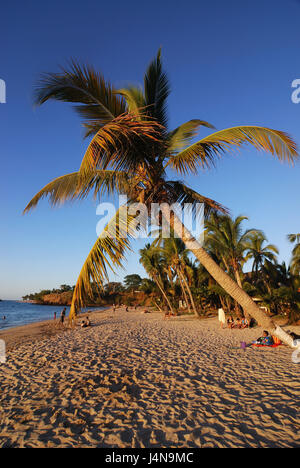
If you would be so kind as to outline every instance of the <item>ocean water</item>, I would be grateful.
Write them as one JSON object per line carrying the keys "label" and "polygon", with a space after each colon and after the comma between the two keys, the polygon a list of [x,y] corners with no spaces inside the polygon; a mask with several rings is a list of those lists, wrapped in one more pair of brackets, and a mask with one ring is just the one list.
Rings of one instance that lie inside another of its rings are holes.
{"label": "ocean water", "polygon": [[[47,320],[53,320],[55,311],[58,319],[64,306],[56,306],[40,305],[28,303],[24,303],[15,301],[4,301],[6,300],[0,302],[0,330],[42,321]],[[103,307],[96,307],[97,310],[106,309]],[[70,307],[66,307],[67,311],[66,310],[68,316]],[[85,310],[93,310],[93,308],[89,308]]]}

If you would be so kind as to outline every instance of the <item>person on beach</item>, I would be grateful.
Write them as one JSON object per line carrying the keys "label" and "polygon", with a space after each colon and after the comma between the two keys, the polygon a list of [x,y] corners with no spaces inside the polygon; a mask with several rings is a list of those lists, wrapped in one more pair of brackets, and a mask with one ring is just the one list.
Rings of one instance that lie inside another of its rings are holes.
{"label": "person on beach", "polygon": [[89,317],[86,317],[86,320],[83,320],[81,323],[81,328],[86,328],[91,326],[91,321],[90,323]]}
{"label": "person on beach", "polygon": [[64,308],[61,313],[60,321],[62,325],[64,324],[66,312],[66,308]]}
{"label": "person on beach", "polygon": [[227,321],[227,324],[228,328],[232,329],[234,328],[234,324],[235,324],[234,320],[232,316],[230,316]]}
{"label": "person on beach", "polygon": [[242,320],[239,318],[237,318],[235,326],[236,328],[241,329],[242,327]]}
{"label": "person on beach", "polygon": [[243,318],[241,322],[241,327],[242,329],[249,328],[249,323],[247,319],[248,318]]}
{"label": "person on beach", "polygon": [[273,339],[266,330],[265,332],[264,330],[263,335],[263,336],[259,338],[254,342],[251,344],[258,344],[262,346],[272,346],[274,343]]}
{"label": "person on beach", "polygon": [[223,329],[226,323],[226,319],[224,310],[221,308],[219,309],[218,310],[218,317],[220,324],[221,328]]}
{"label": "person on beach", "polygon": [[56,319],[56,315],[57,315],[55,310],[54,315],[54,322]]}
{"label": "person on beach", "polygon": [[91,326],[91,323],[89,318],[87,315],[86,320],[86,326],[89,327]]}

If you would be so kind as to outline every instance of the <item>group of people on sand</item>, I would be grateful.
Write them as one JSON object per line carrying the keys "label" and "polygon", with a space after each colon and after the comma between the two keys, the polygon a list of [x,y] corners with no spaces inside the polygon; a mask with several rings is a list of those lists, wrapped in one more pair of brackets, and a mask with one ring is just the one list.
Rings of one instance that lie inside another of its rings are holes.
{"label": "group of people on sand", "polygon": [[237,317],[235,320],[231,315],[226,321],[226,318],[225,313],[223,309],[219,309],[218,312],[218,316],[220,324],[222,329],[224,328],[235,329],[243,329],[250,328],[250,323],[248,319],[244,317],[242,318]]}
{"label": "group of people on sand", "polygon": [[[116,304],[113,304],[113,312],[115,313],[117,308],[121,308],[125,307],[125,311],[128,312],[129,312],[129,307],[124,304],[121,304],[117,306]],[[136,311],[137,310],[137,306],[135,305],[136,306],[132,306],[131,308]]]}
{"label": "group of people on sand", "polygon": [[247,318],[236,318],[236,321],[231,315],[227,320],[227,328],[234,329],[242,329],[249,328],[250,326],[250,324]]}
{"label": "group of people on sand", "polygon": [[[218,314],[219,321],[222,329],[226,328],[233,329],[243,329],[250,328],[251,324],[247,318],[241,318],[237,317],[235,320],[231,315],[226,321],[225,313],[223,309],[219,309]],[[251,346],[277,346],[279,343],[276,344],[273,337],[267,331],[263,331],[263,335],[248,345],[243,341],[244,347]]]}
{"label": "group of people on sand", "polygon": [[[86,328],[91,326],[91,322],[88,316],[87,315],[85,319],[81,321],[80,326],[82,328]],[[62,326],[64,326],[65,319],[66,313],[66,306],[61,312],[59,321]],[[54,312],[54,320],[56,320],[56,312]]]}

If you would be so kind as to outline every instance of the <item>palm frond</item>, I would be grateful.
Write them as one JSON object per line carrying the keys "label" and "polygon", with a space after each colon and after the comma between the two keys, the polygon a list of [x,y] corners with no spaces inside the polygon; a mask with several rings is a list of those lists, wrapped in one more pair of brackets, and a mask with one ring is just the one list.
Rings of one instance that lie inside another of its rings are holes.
{"label": "palm frond", "polygon": [[81,163],[80,172],[83,176],[97,169],[105,170],[109,168],[115,171],[123,170],[133,174],[139,166],[144,164],[151,156],[150,146],[162,144],[160,131],[161,127],[157,122],[149,120],[137,120],[135,116],[127,113],[120,116],[109,122],[101,128],[93,138],[89,145]]}
{"label": "palm frond", "polygon": [[129,86],[128,88],[124,88],[117,91],[125,100],[127,105],[127,111],[131,114],[135,115],[139,120],[142,116],[146,106],[143,92],[141,88],[134,86]]}
{"label": "palm frond", "polygon": [[209,123],[208,122],[196,119],[193,119],[183,124],[168,134],[167,138],[168,144],[168,149],[169,153],[176,152],[185,148],[198,133],[199,127],[203,126],[207,128],[214,129],[214,126]]}
{"label": "palm frond", "polygon": [[86,303],[88,299],[92,299],[94,295],[93,289],[93,285],[97,286],[100,291],[102,289],[104,281],[108,281],[108,269],[115,274],[116,267],[122,267],[122,263],[126,252],[130,251],[130,241],[133,236],[135,231],[134,216],[129,216],[127,206],[123,205],[118,211],[105,228],[98,238],[91,250],[81,270],[74,290],[70,313],[70,319],[73,320],[78,312]]}
{"label": "palm frond", "polygon": [[49,73],[43,74],[36,87],[34,95],[35,103],[40,105],[51,99],[71,103],[79,103],[75,107],[87,127],[86,135],[91,134],[92,128],[94,134],[103,125],[124,113],[126,109],[126,105],[122,96],[118,95],[112,85],[106,81],[101,74],[88,65],[81,65],[72,60],[69,68],[61,68],[61,73]]}
{"label": "palm frond", "polygon": [[161,48],[158,52],[157,56],[150,64],[144,77],[144,84],[145,104],[147,108],[147,114],[152,118],[156,119],[163,127],[167,128],[167,115],[166,102],[170,92],[170,87],[167,75],[163,72],[161,58]]}
{"label": "palm frond", "polygon": [[300,233],[296,233],[298,234],[289,234],[287,235],[287,239],[288,239],[290,243],[298,243],[296,244],[300,243]]}
{"label": "palm frond", "polygon": [[189,172],[197,173],[198,167],[208,169],[215,166],[216,160],[232,147],[239,148],[244,144],[249,144],[253,146],[258,150],[268,152],[277,157],[282,161],[286,161],[292,163],[299,158],[297,150],[297,146],[290,136],[283,132],[263,127],[253,126],[241,126],[227,129],[220,131],[206,137],[177,154],[170,155],[168,165],[180,173],[185,174]]}
{"label": "palm frond", "polygon": [[298,253],[294,255],[291,261],[290,268],[291,269],[291,273],[296,276],[300,275],[300,252],[298,252]]}
{"label": "palm frond", "polygon": [[205,218],[207,218],[213,213],[221,213],[226,214],[229,210],[219,203],[200,194],[186,185],[179,181],[166,181],[164,185],[168,193],[169,199],[170,204],[177,202],[184,206],[184,204],[190,204],[194,209],[198,203],[204,204],[204,210]]}
{"label": "palm frond", "polygon": [[109,195],[115,192],[119,193],[127,191],[129,180],[127,174],[124,172],[97,170],[89,174],[89,176],[82,177],[79,172],[70,173],[55,179],[48,184],[33,197],[24,210],[24,214],[35,208],[41,199],[49,197],[49,201],[52,206],[60,205],[68,201],[73,201],[76,199],[84,199],[93,189],[94,197],[105,194]]}

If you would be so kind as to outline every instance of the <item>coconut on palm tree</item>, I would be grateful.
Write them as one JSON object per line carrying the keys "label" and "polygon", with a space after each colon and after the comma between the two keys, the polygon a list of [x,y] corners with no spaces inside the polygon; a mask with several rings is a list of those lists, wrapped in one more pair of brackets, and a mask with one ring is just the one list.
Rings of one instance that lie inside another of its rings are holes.
{"label": "coconut on palm tree", "polygon": [[175,203],[204,203],[206,215],[212,212],[226,212],[222,205],[200,194],[177,179],[168,179],[167,170],[172,168],[180,176],[211,168],[227,150],[249,144],[256,148],[270,153],[283,161],[294,162],[298,157],[296,144],[285,132],[252,125],[235,127],[215,132],[193,143],[196,133],[203,127],[214,128],[208,122],[198,119],[191,120],[173,130],[168,129],[167,112],[167,100],[170,90],[169,81],[162,68],[161,51],[150,64],[145,74],[143,88],[131,86],[118,91],[90,66],[81,66],[75,63],[57,73],[48,73],[43,76],[36,90],[36,104],[42,104],[51,99],[75,104],[75,109],[83,119],[85,134],[90,140],[78,172],[65,175],[49,183],[28,204],[25,211],[29,211],[44,197],[49,197],[52,204],[83,198],[93,191],[94,196],[115,193],[127,194],[127,204],[117,212],[114,220],[108,224],[92,248],[81,270],[74,292],[70,315],[72,319],[92,291],[91,283],[102,284],[108,273],[108,269],[121,265],[125,254],[130,248],[130,241],[136,229],[134,217],[126,217],[124,213],[132,203],[143,202],[149,214],[152,202],[160,204],[162,217],[170,223],[175,233],[215,279],[239,304],[265,328],[278,334],[292,346],[292,341],[261,311],[239,285],[216,264],[174,212],[170,217],[169,206]]}

